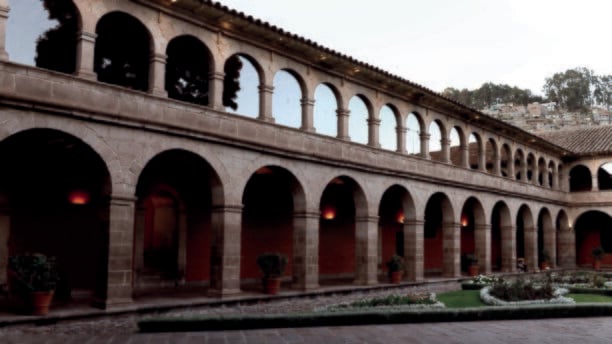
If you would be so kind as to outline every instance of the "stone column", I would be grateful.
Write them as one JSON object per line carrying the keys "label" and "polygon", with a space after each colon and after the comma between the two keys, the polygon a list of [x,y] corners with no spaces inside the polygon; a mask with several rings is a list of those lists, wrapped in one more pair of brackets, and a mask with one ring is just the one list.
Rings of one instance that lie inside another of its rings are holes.
{"label": "stone column", "polygon": [[441,149],[442,161],[440,162],[447,163],[451,163],[450,154],[450,147],[451,141],[448,139],[442,139],[440,140],[441,144]]}
{"label": "stone column", "polygon": [[272,114],[272,100],[274,88],[273,86],[262,84],[260,84],[258,88],[259,88],[259,114],[258,119],[267,122],[274,122],[274,118]]}
{"label": "stone column", "polygon": [[516,272],[517,259],[516,254],[516,228],[513,226],[503,226],[500,228],[501,234],[501,253],[502,261],[501,266],[502,272]]}
{"label": "stone column", "polygon": [[525,251],[525,262],[527,266],[528,271],[532,272],[539,271],[538,260],[537,230],[535,227],[529,228],[524,228],[524,233],[525,245],[524,243]]}
{"label": "stone column", "polygon": [[469,163],[469,144],[461,147],[461,158],[460,163],[461,167],[467,168],[469,169],[470,168]]}
{"label": "stone column", "polygon": [[414,282],[420,282],[424,280],[424,221],[420,220],[412,220],[410,221],[406,221],[403,228],[404,232],[404,242],[407,280]]}
{"label": "stone column", "polygon": [[301,101],[302,119],[301,130],[309,132],[316,132],[314,125],[313,119],[313,115],[315,100],[311,99],[303,98]]}
{"label": "stone column", "polygon": [[521,161],[520,170],[521,168],[521,180],[525,182],[529,183],[528,175],[527,172],[528,170],[527,165],[525,160]]}
{"label": "stone column", "polygon": [[109,204],[108,235],[108,257],[105,265],[106,279],[106,285],[98,285],[97,292],[94,301],[94,305],[104,308],[132,302],[133,257],[134,237],[135,198],[128,196],[112,195]]}
{"label": "stone column", "polygon": [[209,74],[209,107],[215,110],[220,111],[225,111],[225,108],[223,104],[223,94],[224,82],[225,74],[221,72],[213,72]]}
{"label": "stone column", "polygon": [[514,162],[512,158],[510,157],[508,157],[507,166],[507,171],[508,175],[507,177],[514,180],[516,177],[514,167]]}
{"label": "stone column", "polygon": [[9,252],[8,242],[10,234],[10,213],[8,208],[0,208],[0,284],[7,284],[7,271]]}
{"label": "stone column", "polygon": [[478,144],[479,147],[478,152],[478,170],[486,172],[486,151],[485,149],[486,145],[481,141],[479,141]]}
{"label": "stone column", "polygon": [[549,176],[548,169],[545,169],[543,172],[543,174],[542,183],[544,187],[549,188]]}
{"label": "stone column", "polygon": [[558,262],[560,267],[567,268],[576,268],[575,238],[575,232],[570,230],[562,230],[558,232],[558,249],[559,257]]}
{"label": "stone column", "polygon": [[593,175],[592,173],[592,187],[591,191],[599,191],[598,173],[594,173]]}
{"label": "stone column", "polygon": [[379,129],[381,121],[380,119],[372,118],[368,118],[367,122],[368,126],[368,145],[375,148],[380,148],[379,133]]}
{"label": "stone column", "polygon": [[377,263],[378,229],[378,216],[365,216],[356,218],[356,245],[355,249],[356,257],[355,261],[356,269],[356,273],[355,284],[364,285],[378,284],[377,275]]}
{"label": "stone column", "polygon": [[443,275],[449,277],[458,277],[461,275],[460,258],[460,223],[443,223]]}
{"label": "stone column", "polygon": [[133,257],[134,281],[134,285],[136,288],[139,287],[140,281],[139,282],[140,276],[144,268],[144,236],[145,228],[144,230],[145,220],[145,209],[142,207],[137,207],[135,212],[134,229],[134,253]]}
{"label": "stone column", "polygon": [[76,69],[76,75],[82,78],[92,80],[97,80],[97,76],[94,70],[94,63],[95,45],[97,34],[81,31],[77,33],[77,46]]}
{"label": "stone column", "polygon": [[212,212],[211,262],[211,276],[209,292],[209,296],[222,297],[238,293],[240,292],[240,277],[241,243],[242,205],[225,205],[227,206],[215,207]]}
{"label": "stone column", "polygon": [[430,135],[426,133],[422,133],[420,134],[421,148],[421,152],[420,156],[426,159],[430,159],[429,148],[429,143]]}
{"label": "stone column", "polygon": [[501,175],[501,161],[500,157],[499,152],[494,152],[496,153],[493,158],[493,171],[492,171],[494,175],[499,176]]}
{"label": "stone column", "polygon": [[474,233],[475,237],[475,253],[478,260],[479,270],[483,273],[487,274],[491,273],[491,226],[487,224],[482,225],[476,225]]}
{"label": "stone column", "polygon": [[164,97],[168,96],[167,92],[165,89],[165,73],[167,56],[165,54],[155,53],[150,56],[149,81],[149,93],[157,96]]}
{"label": "stone column", "polygon": [[6,40],[7,32],[6,28],[10,9],[8,5],[6,0],[2,0],[0,3],[0,61],[8,61],[9,57],[8,53],[6,49]]}
{"label": "stone column", "polygon": [[304,290],[310,290],[319,288],[319,267],[318,263],[319,253],[319,232],[320,214],[317,212],[308,212],[304,213],[298,213],[294,214],[293,262],[293,288]]}
{"label": "stone column", "polygon": [[406,146],[406,137],[407,129],[402,127],[397,126],[396,129],[397,146],[396,151],[403,154],[407,153]]}
{"label": "stone column", "polygon": [[348,141],[350,141],[350,137],[348,133],[348,123],[350,110],[346,109],[338,109],[336,110],[338,122],[337,127],[337,138]]}
{"label": "stone column", "polygon": [[557,260],[556,253],[557,253],[556,246],[557,240],[556,235],[557,237],[557,232],[552,228],[547,228],[545,227],[543,232],[544,238],[544,249],[548,252],[550,256],[550,260],[549,264],[551,268],[556,267]]}
{"label": "stone column", "polygon": [[556,190],[560,189],[559,184],[560,186],[559,181],[558,169],[556,166],[554,169],[553,167],[552,182],[552,188]]}

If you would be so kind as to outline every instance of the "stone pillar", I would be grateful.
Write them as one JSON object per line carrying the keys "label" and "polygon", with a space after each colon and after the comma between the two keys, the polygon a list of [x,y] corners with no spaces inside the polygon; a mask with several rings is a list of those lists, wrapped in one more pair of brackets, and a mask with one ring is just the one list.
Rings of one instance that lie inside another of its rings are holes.
{"label": "stone pillar", "polygon": [[167,56],[165,54],[155,53],[150,56],[149,81],[149,93],[157,96],[164,97],[168,96],[167,92],[165,89],[165,74]]}
{"label": "stone pillar", "polygon": [[508,175],[507,177],[511,179],[516,179],[516,177],[514,167],[514,160],[509,157],[508,156],[507,167],[507,171]]}
{"label": "stone pillar", "polygon": [[209,296],[220,297],[235,294],[240,292],[240,277],[241,243],[242,205],[226,205],[228,206],[215,207],[212,212],[211,264],[211,276],[209,292]]}
{"label": "stone pillar", "polygon": [[559,184],[559,179],[558,170],[555,166],[555,168],[553,168],[552,181],[552,188],[556,190],[560,189]]}
{"label": "stone pillar", "polygon": [[575,236],[575,232],[571,230],[562,230],[558,232],[558,251],[559,255],[558,260],[559,266],[565,268],[576,268]]}
{"label": "stone pillar", "polygon": [[592,173],[592,187],[591,191],[599,191],[598,173],[594,173],[593,175]]}
{"label": "stone pillar", "polygon": [[338,122],[337,127],[337,138],[348,141],[350,141],[350,137],[348,133],[348,123],[350,110],[346,109],[338,109],[336,110]]}
{"label": "stone pillar", "polygon": [[77,46],[76,69],[76,75],[82,78],[92,80],[97,80],[97,76],[94,70],[94,63],[95,45],[97,34],[81,31],[77,35]]}
{"label": "stone pillar", "polygon": [[266,85],[261,83],[258,88],[259,88],[259,114],[258,119],[267,122],[274,122],[274,118],[272,112],[272,100],[274,88],[273,86]]}
{"label": "stone pillar", "polygon": [[407,280],[414,282],[420,282],[424,280],[424,221],[420,220],[413,220],[409,221],[406,221],[403,228],[404,232],[404,241],[405,255]]}
{"label": "stone pillar", "polygon": [[497,151],[493,158],[493,169],[492,173],[497,176],[500,176],[501,174],[501,161],[500,156]]}
{"label": "stone pillar", "polygon": [[140,275],[144,268],[144,237],[145,213],[145,209],[142,207],[137,207],[135,212],[134,227],[134,251],[133,260],[134,278],[134,283],[135,287],[139,287],[139,279]]}
{"label": "stone pillar", "polygon": [[381,121],[380,119],[372,118],[368,118],[367,122],[368,126],[368,146],[370,146],[376,148],[380,148],[379,133],[379,129]]}
{"label": "stone pillar", "polygon": [[6,42],[7,32],[6,28],[10,9],[8,5],[6,0],[2,0],[4,1],[0,1],[0,61],[8,61],[9,57],[8,53],[6,49]]}
{"label": "stone pillar", "polygon": [[478,260],[479,270],[483,273],[487,274],[491,273],[491,226],[486,224],[484,225],[476,225],[474,233],[475,237],[475,253]]}
{"label": "stone pillar", "polygon": [[543,248],[548,252],[550,256],[550,260],[549,264],[551,268],[556,267],[557,263],[557,259],[556,255],[557,253],[556,246],[557,240],[556,235],[557,237],[557,232],[552,227],[546,228],[545,226],[543,233],[544,236],[543,241]]}
{"label": "stone pillar", "polygon": [[396,129],[397,146],[396,151],[403,154],[407,153],[406,146],[406,137],[407,129],[402,127],[397,126]]}
{"label": "stone pillar", "polygon": [[215,110],[220,111],[225,111],[225,108],[223,104],[223,96],[224,82],[225,74],[221,72],[213,72],[209,74],[209,107]]}
{"label": "stone pillar", "polygon": [[501,268],[502,272],[516,272],[517,268],[516,245],[516,228],[513,226],[503,226],[500,228],[501,234],[501,255],[502,259]]}
{"label": "stone pillar", "polygon": [[529,181],[527,171],[528,171],[526,161],[521,161],[520,170],[521,168],[521,180],[525,182],[529,183]]}
{"label": "stone pillar", "polygon": [[420,156],[426,159],[430,159],[429,148],[429,143],[430,135],[426,133],[422,133],[420,134],[421,148],[421,152]]}
{"label": "stone pillar", "polygon": [[539,271],[538,260],[538,252],[537,233],[537,229],[534,227],[530,228],[524,228],[524,233],[525,245],[524,243],[525,251],[525,262],[527,266],[528,271],[532,272]]}
{"label": "stone pillar", "polygon": [[460,258],[460,223],[443,223],[443,275],[449,277],[458,277],[461,275]]}
{"label": "stone pillar", "polygon": [[134,234],[135,204],[135,198],[127,196],[112,195],[109,203],[108,236],[108,257],[105,265],[106,279],[106,285],[98,285],[99,289],[94,300],[94,305],[105,308],[120,304],[131,303],[132,299],[133,260]]}
{"label": "stone pillar", "polygon": [[479,144],[478,157],[478,170],[486,172],[486,152],[485,148],[486,146],[483,142],[479,141],[478,144]]}
{"label": "stone pillar", "polygon": [[460,166],[466,168],[470,169],[469,162],[469,144],[461,147],[461,155]]}
{"label": "stone pillar", "polygon": [[316,100],[303,98],[301,101],[302,119],[301,130],[309,132],[316,132],[313,122],[313,113],[315,101]]}
{"label": "stone pillar", "polygon": [[8,242],[10,234],[10,214],[8,209],[4,208],[0,208],[0,285],[7,283],[7,271],[9,252]]}
{"label": "stone pillar", "polygon": [[442,139],[440,140],[441,144],[441,153],[442,157],[441,158],[443,163],[451,163],[450,154],[450,147],[451,141],[448,139]]}
{"label": "stone pillar", "polygon": [[356,257],[355,261],[356,269],[356,273],[355,284],[364,285],[378,284],[377,275],[377,263],[378,231],[378,216],[365,216],[356,218],[356,245],[355,249]]}
{"label": "stone pillar", "polygon": [[544,187],[549,188],[549,178],[548,169],[545,169],[543,172],[543,174],[542,183]]}
{"label": "stone pillar", "polygon": [[319,232],[320,214],[317,212],[308,212],[304,213],[298,213],[294,214],[293,262],[293,288],[304,290],[318,289],[319,269],[318,261],[319,253]]}

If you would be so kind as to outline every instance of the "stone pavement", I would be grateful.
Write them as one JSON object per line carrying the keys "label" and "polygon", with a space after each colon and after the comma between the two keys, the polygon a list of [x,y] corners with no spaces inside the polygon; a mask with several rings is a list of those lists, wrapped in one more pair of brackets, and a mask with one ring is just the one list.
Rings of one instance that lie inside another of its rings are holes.
{"label": "stone pavement", "polygon": [[346,343],[421,343],[432,344],[443,343],[447,344],[458,343],[522,343],[578,343],[583,344],[612,342],[612,318],[598,317],[593,318],[544,319],[538,320],[469,322],[383,325],[277,329],[214,332],[145,334],[131,333],[88,335],[59,335],[47,334],[3,335],[0,330],[0,343],[96,344],[101,343],[144,343],[198,343],[213,344],[234,343],[251,344],[268,343],[273,344],[312,343],[323,344]]}

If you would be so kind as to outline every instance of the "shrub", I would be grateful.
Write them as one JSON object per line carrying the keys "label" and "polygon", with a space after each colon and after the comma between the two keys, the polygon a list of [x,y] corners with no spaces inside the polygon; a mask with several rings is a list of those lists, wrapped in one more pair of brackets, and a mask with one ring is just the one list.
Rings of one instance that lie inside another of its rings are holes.
{"label": "shrub", "polygon": [[513,282],[500,281],[493,284],[490,293],[492,296],[505,301],[513,302],[517,301],[551,299],[555,297],[554,292],[554,288],[549,277],[542,285],[536,285],[531,281],[526,281],[522,278],[518,278]]}

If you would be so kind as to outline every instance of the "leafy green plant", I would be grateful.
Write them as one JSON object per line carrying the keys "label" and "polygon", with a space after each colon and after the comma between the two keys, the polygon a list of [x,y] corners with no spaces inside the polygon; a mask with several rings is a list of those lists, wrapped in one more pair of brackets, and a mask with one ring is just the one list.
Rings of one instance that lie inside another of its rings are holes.
{"label": "leafy green plant", "polygon": [[601,246],[596,246],[598,247],[594,247],[591,252],[592,253],[592,257],[596,260],[602,260],[605,254],[605,252]]}
{"label": "leafy green plant", "polygon": [[59,278],[57,270],[55,258],[46,256],[39,253],[28,254],[18,255],[9,257],[8,272],[14,283],[13,287],[19,292],[29,292],[48,291],[55,290]]}
{"label": "leafy green plant", "polygon": [[265,278],[271,278],[278,277],[282,276],[286,267],[288,260],[286,256],[280,253],[265,253],[257,256],[257,263]]}
{"label": "leafy green plant", "polygon": [[550,278],[547,278],[543,284],[537,286],[533,281],[527,280],[527,281],[522,278],[518,278],[512,282],[503,281],[494,283],[491,289],[490,294],[501,300],[508,301],[517,301],[550,299],[554,298],[554,288]]}
{"label": "leafy green plant", "polygon": [[388,270],[389,273],[399,271],[403,271],[405,266],[404,262],[404,258],[398,255],[393,255],[390,260],[386,263]]}

